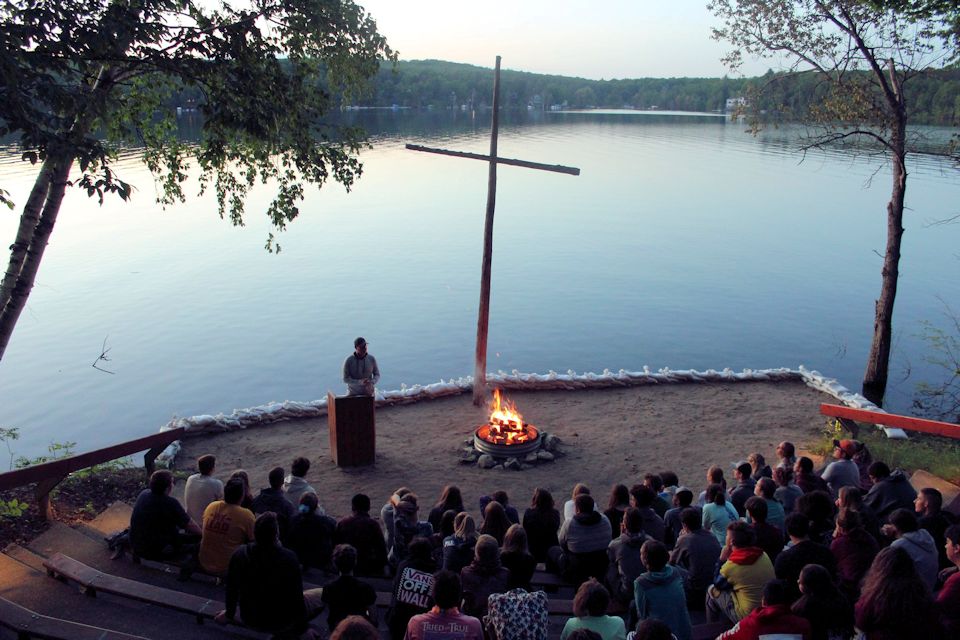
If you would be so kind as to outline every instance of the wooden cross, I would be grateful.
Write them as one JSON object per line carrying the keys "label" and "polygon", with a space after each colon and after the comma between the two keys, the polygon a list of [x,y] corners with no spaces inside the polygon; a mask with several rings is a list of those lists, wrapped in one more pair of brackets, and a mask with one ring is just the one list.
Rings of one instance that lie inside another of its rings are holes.
{"label": "wooden cross", "polygon": [[479,309],[478,314],[473,393],[473,403],[478,406],[483,403],[485,398],[487,347],[492,253],[493,226],[496,196],[497,164],[504,164],[540,170],[576,175],[580,175],[580,169],[559,165],[551,165],[515,159],[497,157],[499,109],[500,56],[496,56],[496,61],[493,93],[491,142],[489,155],[439,149],[407,144],[406,149],[470,159],[485,160],[489,162],[489,172],[484,237]]}

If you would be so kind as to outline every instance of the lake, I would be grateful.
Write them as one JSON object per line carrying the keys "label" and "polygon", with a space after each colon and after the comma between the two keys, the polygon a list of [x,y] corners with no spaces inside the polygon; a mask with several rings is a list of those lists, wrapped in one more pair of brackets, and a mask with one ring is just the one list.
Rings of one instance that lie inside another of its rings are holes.
{"label": "lake", "polygon": [[[0,426],[21,428],[22,438],[12,446],[18,454],[39,455],[50,442],[76,441],[81,451],[154,432],[172,417],[221,412],[283,400],[314,400],[342,387],[339,370],[357,335],[366,337],[383,373],[379,388],[392,389],[472,374],[487,177],[486,163],[406,151],[405,142],[483,153],[489,149],[489,113],[378,111],[346,114],[371,132],[373,147],[362,154],[364,174],[349,194],[337,184],[309,193],[300,218],[278,237],[282,252],[266,253],[268,189],[258,189],[247,203],[247,227],[236,228],[218,218],[212,198],[191,196],[186,204],[164,209],[155,204],[153,180],[132,151],[118,165],[119,176],[138,188],[128,205],[111,198],[102,207],[78,191],[69,191],[33,292],[0,366]],[[499,168],[488,368],[526,372],[707,368],[813,367],[858,391],[872,332],[874,301],[879,292],[890,171],[880,160],[842,150],[799,155],[796,129],[772,130],[754,138],[742,124],[711,115],[627,112],[505,113],[499,145],[500,156],[581,167],[578,177],[504,166]],[[911,163],[888,408],[908,412],[917,381],[937,379],[920,334],[925,320],[946,327],[943,300],[960,312],[956,225],[928,226],[959,212],[960,174],[935,159],[915,159]],[[0,183],[21,205],[33,181],[33,168],[7,153],[0,164]],[[0,239],[6,247],[13,238],[20,209],[0,215]]]}

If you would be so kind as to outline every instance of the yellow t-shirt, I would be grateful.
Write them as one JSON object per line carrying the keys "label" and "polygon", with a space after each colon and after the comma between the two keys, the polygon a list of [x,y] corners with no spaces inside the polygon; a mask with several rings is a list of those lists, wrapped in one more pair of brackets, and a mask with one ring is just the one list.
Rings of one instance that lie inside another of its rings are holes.
{"label": "yellow t-shirt", "polygon": [[233,505],[221,500],[208,505],[203,515],[202,537],[199,554],[199,561],[204,570],[213,574],[226,574],[231,556],[238,547],[253,540],[255,517],[251,511],[238,505]]}

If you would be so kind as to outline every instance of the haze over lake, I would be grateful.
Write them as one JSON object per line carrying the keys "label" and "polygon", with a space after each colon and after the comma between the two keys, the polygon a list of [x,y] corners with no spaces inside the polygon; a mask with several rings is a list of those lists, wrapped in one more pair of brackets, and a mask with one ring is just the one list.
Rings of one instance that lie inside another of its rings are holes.
{"label": "haze over lake", "polygon": [[[138,187],[131,204],[110,198],[102,208],[77,190],[69,192],[28,304],[0,366],[0,426],[21,428],[22,439],[12,444],[18,454],[39,455],[50,441],[76,441],[81,451],[154,432],[172,417],[224,412],[277,400],[312,400],[342,389],[339,369],[357,334],[366,337],[382,371],[381,390],[472,374],[487,168],[486,163],[405,151],[404,142],[487,153],[490,112],[397,112],[351,113],[372,135],[373,148],[363,153],[364,175],[349,194],[333,183],[308,195],[300,217],[278,238],[283,252],[273,256],[262,249],[270,227],[263,216],[271,191],[260,188],[247,204],[247,227],[235,228],[217,218],[214,200],[207,196],[164,210],[156,204],[152,177],[132,154],[119,164],[120,177]],[[841,151],[797,154],[794,129],[773,130],[754,138],[739,124],[717,116],[630,112],[505,114],[499,145],[500,156],[581,167],[579,178],[507,166],[499,169],[488,368],[530,372],[658,369],[813,367],[858,391],[872,332],[874,301],[879,291],[890,173],[881,160]],[[915,384],[934,375],[919,335],[924,320],[943,326],[943,300],[960,312],[957,248],[960,226],[928,224],[960,213],[960,174],[937,160],[914,158],[910,170],[888,407],[908,412]],[[0,165],[0,183],[22,205],[34,177],[34,167],[6,159]],[[0,238],[7,247],[16,231],[19,209],[0,215]]]}

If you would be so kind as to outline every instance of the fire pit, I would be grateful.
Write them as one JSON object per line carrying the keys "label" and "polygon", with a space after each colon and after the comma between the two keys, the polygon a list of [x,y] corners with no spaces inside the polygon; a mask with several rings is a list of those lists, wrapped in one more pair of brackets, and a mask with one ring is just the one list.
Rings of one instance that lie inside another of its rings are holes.
{"label": "fire pit", "polygon": [[537,428],[524,422],[522,416],[511,401],[503,401],[498,388],[494,393],[494,397],[488,424],[482,425],[475,430],[473,442],[475,449],[481,453],[500,458],[514,458],[538,451],[541,446],[541,434]]}

